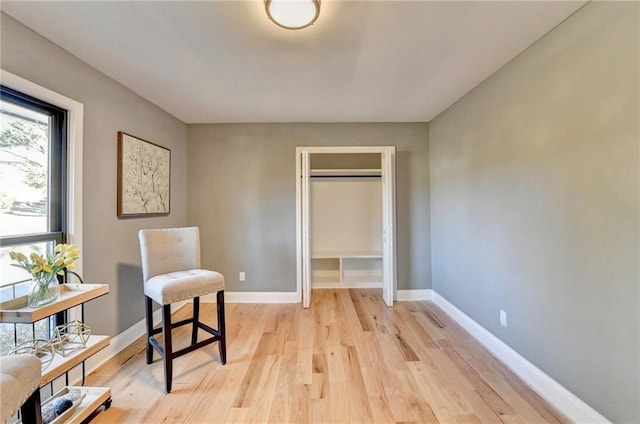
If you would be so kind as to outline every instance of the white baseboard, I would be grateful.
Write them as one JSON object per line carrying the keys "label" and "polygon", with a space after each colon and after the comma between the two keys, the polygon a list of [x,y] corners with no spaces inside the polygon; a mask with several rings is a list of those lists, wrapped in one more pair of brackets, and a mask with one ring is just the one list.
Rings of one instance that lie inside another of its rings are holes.
{"label": "white baseboard", "polygon": [[360,288],[361,289],[377,288],[381,289],[383,288],[382,283],[378,282],[355,282],[331,283],[329,282],[325,283],[320,282],[316,283],[313,283],[311,289],[349,289],[351,288],[356,289]]}
{"label": "white baseboard", "polygon": [[411,290],[397,290],[396,297],[396,301],[427,301],[433,299],[433,289],[413,289]]}
{"label": "white baseboard", "polygon": [[563,413],[575,423],[596,423],[600,424],[611,423],[610,421],[567,389],[561,385],[471,318],[433,290],[433,302],[445,312],[523,380],[551,404]]}
{"label": "white baseboard", "polygon": [[[225,299],[225,303],[300,303],[300,295],[296,292],[229,292],[225,291],[224,295]],[[216,293],[201,297],[201,303],[216,303]]]}

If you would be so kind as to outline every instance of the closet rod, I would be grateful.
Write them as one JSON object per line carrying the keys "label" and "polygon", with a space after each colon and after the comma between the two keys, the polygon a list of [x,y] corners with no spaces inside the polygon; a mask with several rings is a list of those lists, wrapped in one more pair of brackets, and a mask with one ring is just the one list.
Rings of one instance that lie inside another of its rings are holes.
{"label": "closet rod", "polygon": [[317,178],[381,178],[381,175],[371,174],[360,174],[356,175],[350,174],[337,174],[335,175],[310,175],[310,178],[316,179]]}

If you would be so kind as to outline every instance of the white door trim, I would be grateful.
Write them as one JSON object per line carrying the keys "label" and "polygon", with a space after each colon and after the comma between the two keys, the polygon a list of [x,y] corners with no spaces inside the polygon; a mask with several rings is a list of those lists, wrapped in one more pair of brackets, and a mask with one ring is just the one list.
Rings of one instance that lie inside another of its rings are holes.
{"label": "white door trim", "polygon": [[308,151],[303,150],[301,153],[301,192],[302,200],[301,204],[302,210],[302,295],[303,308],[309,308],[311,300],[311,262],[310,239],[310,184],[309,178],[310,176],[310,159]]}
{"label": "white door trim", "polygon": [[301,152],[299,148],[296,148],[295,166],[296,190],[296,280],[297,284],[296,289],[296,294],[298,302],[302,302],[302,236],[301,238],[302,230],[302,204],[301,200],[302,194],[301,195],[302,185],[302,167]]}
{"label": "white door trim", "polygon": [[386,305],[392,308],[397,286],[396,270],[395,213],[395,147],[387,147],[382,153],[382,176],[383,242],[383,298]]}
{"label": "white door trim", "polygon": [[384,238],[383,247],[383,262],[384,266],[383,297],[387,306],[392,306],[397,288],[396,265],[396,252],[395,235],[396,231],[395,218],[395,146],[316,146],[314,147],[296,147],[296,247],[297,285],[296,291],[305,308],[309,307],[311,295],[310,262],[309,257],[310,253],[309,232],[309,178],[310,172],[309,155],[313,153],[381,153],[383,160],[382,180],[383,196],[383,227],[387,234]]}

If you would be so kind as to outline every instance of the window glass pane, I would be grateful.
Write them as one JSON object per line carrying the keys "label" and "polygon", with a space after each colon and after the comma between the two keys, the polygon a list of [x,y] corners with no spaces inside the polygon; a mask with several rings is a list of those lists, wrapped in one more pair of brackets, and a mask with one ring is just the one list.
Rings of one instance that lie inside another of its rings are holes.
{"label": "window glass pane", "polygon": [[15,325],[6,323],[0,323],[0,355],[4,355],[8,353],[15,345],[15,336],[16,338],[18,333],[14,334],[14,329]]}
{"label": "window glass pane", "polygon": [[24,295],[28,295],[31,286],[31,282],[30,280],[23,283],[19,283],[14,285],[15,295],[15,297],[19,297]]}
{"label": "window glass pane", "polygon": [[34,339],[34,326],[31,324],[27,324],[18,323],[16,326],[16,346],[22,343],[27,342]]}
{"label": "window glass pane", "polygon": [[15,284],[8,283],[7,285],[0,285],[0,302],[2,302],[18,297],[28,294],[31,286],[31,280],[26,281]]}
{"label": "window glass pane", "polygon": [[[12,284],[20,281],[29,280],[30,276],[26,270],[12,265],[18,263],[10,258],[9,252],[14,251],[23,253],[27,257],[33,252],[40,255],[45,256],[53,253],[54,245],[54,241],[46,241],[33,244],[6,246],[0,248],[0,285]],[[29,284],[16,286],[16,297],[25,294],[28,289]]]}
{"label": "window glass pane", "polygon": [[48,232],[47,205],[48,193],[50,116],[1,100],[0,106],[0,236],[9,236]]}
{"label": "window glass pane", "polygon": [[49,317],[41,320],[34,323],[34,330],[36,339],[41,339],[48,340],[52,338],[54,334],[53,333],[55,329],[53,325],[53,318]]}
{"label": "window glass pane", "polygon": [[6,286],[4,287],[0,287],[0,302],[2,302],[14,298],[13,290],[13,286]]}
{"label": "window glass pane", "polygon": [[33,324],[20,324],[0,323],[0,355],[6,355],[19,344],[25,342],[35,339],[49,340],[53,334],[53,326],[51,317],[38,321]]}

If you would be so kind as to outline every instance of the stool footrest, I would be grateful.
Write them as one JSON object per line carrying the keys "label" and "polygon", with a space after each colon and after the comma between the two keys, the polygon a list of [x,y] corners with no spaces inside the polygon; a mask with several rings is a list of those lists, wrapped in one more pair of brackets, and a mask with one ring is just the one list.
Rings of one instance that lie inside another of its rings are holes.
{"label": "stool footrest", "polygon": [[211,327],[201,322],[198,322],[198,327],[202,329],[212,335],[220,337],[221,335],[221,331],[214,329]]}
{"label": "stool footrest", "polygon": [[194,319],[193,318],[189,318],[176,322],[177,323],[172,323],[172,328],[176,328],[184,325],[193,323],[194,321]]}
{"label": "stool footrest", "polygon": [[[189,318],[184,320],[183,320],[176,323],[172,323],[171,327],[172,329],[189,324],[193,323],[193,318]],[[162,333],[162,326],[159,326],[155,328],[154,327],[151,334],[153,335]]]}
{"label": "stool footrest", "polygon": [[176,358],[200,348],[201,347],[208,345],[220,340],[220,336],[214,336],[194,344],[188,346],[175,352],[171,356],[174,358]]}

